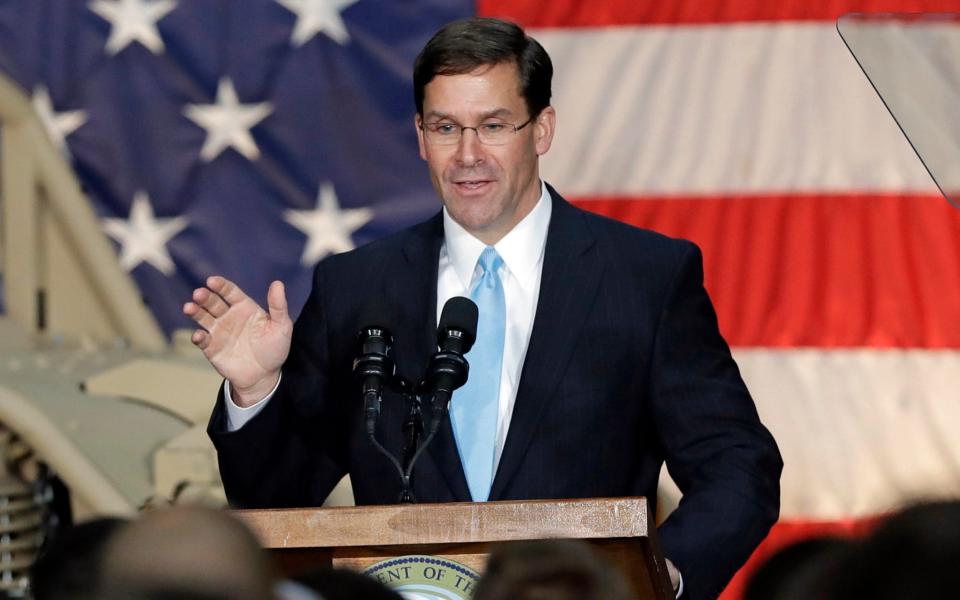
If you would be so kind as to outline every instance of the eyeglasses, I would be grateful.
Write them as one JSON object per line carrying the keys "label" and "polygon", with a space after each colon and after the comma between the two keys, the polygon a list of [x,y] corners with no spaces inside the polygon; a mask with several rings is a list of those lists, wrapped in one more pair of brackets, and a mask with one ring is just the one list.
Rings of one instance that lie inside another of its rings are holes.
{"label": "eyeglasses", "polygon": [[430,143],[436,145],[454,145],[458,144],[465,130],[474,130],[480,143],[486,145],[504,145],[510,142],[514,135],[533,121],[533,116],[521,124],[515,125],[510,123],[496,122],[482,123],[475,127],[469,127],[446,121],[420,124],[426,139]]}

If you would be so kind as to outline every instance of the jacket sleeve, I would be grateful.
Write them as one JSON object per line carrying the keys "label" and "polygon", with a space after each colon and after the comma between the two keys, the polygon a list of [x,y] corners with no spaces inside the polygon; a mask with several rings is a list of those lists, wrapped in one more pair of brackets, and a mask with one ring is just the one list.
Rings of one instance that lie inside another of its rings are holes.
{"label": "jacket sleeve", "polygon": [[769,531],[779,514],[779,479],[783,464],[775,441],[759,419],[756,408],[728,348],[719,331],[716,315],[703,284],[702,258],[698,247],[686,242],[658,325],[650,381],[652,409],[669,472],[683,494],[679,506],[658,530],[664,554],[682,571],[686,599],[716,598],[733,575]]}
{"label": "jacket sleeve", "polygon": [[324,308],[324,261],[316,267],[311,293],[294,327],[290,354],[283,367],[281,382],[274,395],[260,412],[238,430],[229,433],[226,426],[226,412],[222,387],[208,426],[208,433],[217,450],[221,476],[230,505],[240,508],[319,506],[345,473],[343,450],[343,428],[337,426],[344,403],[335,402],[343,391],[332,374],[328,330]]}

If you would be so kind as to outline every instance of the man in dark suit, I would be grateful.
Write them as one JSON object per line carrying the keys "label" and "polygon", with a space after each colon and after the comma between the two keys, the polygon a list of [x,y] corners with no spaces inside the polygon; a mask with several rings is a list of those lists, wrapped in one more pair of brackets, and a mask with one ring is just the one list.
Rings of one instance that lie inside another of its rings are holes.
{"label": "man in dark suit", "polygon": [[[556,115],[549,103],[552,68],[545,50],[515,25],[485,18],[452,24],[437,33],[418,57],[414,73],[419,147],[445,210],[426,223],[318,264],[310,297],[294,327],[288,315],[282,284],[271,284],[266,312],[228,280],[213,276],[183,309],[200,327],[192,338],[226,380],[208,429],[219,453],[222,478],[231,503],[247,507],[319,505],[344,473],[350,474],[357,504],[396,503],[402,488],[394,466],[375,450],[365,433],[357,383],[351,376],[361,309],[372,296],[385,297],[396,342],[393,351],[399,374],[416,381],[436,347],[437,308],[450,296],[471,294],[480,304],[480,323],[467,388],[454,394],[450,416],[414,470],[413,493],[423,502],[642,495],[655,500],[658,475],[664,461],[684,495],[680,506],[659,529],[664,554],[682,575],[684,598],[715,597],[778,517],[780,458],[773,439],[762,425],[723,339],[702,282],[702,261],[696,246],[577,210],[539,180],[538,157],[550,150]],[[376,436],[393,455],[401,454],[408,400],[386,393]],[[480,406],[482,415],[460,412]]]}

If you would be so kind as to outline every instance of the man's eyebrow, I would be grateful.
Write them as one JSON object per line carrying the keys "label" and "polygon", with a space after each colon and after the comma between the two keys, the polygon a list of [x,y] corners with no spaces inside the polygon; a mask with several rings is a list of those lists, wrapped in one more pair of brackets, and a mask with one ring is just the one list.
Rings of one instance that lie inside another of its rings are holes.
{"label": "man's eyebrow", "polygon": [[494,110],[483,113],[481,117],[481,121],[491,118],[506,118],[513,115],[513,111],[506,108],[499,108]]}
{"label": "man's eyebrow", "polygon": [[[513,115],[513,111],[507,108],[498,108],[480,114],[479,122],[492,118],[507,118]],[[436,110],[430,110],[424,114],[424,120],[430,119],[447,120],[457,122],[459,121],[447,113]]]}
{"label": "man's eyebrow", "polygon": [[436,110],[431,110],[424,114],[424,120],[429,118],[444,119],[453,120],[447,114]]}

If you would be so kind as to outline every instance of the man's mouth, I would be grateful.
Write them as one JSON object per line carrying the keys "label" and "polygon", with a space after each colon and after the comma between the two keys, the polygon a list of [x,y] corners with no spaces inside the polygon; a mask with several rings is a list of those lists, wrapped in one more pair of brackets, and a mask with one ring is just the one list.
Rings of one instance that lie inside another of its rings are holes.
{"label": "man's mouth", "polygon": [[455,180],[454,183],[459,189],[470,191],[482,189],[485,186],[491,182],[492,180],[475,178],[471,178],[469,179],[463,179]]}

